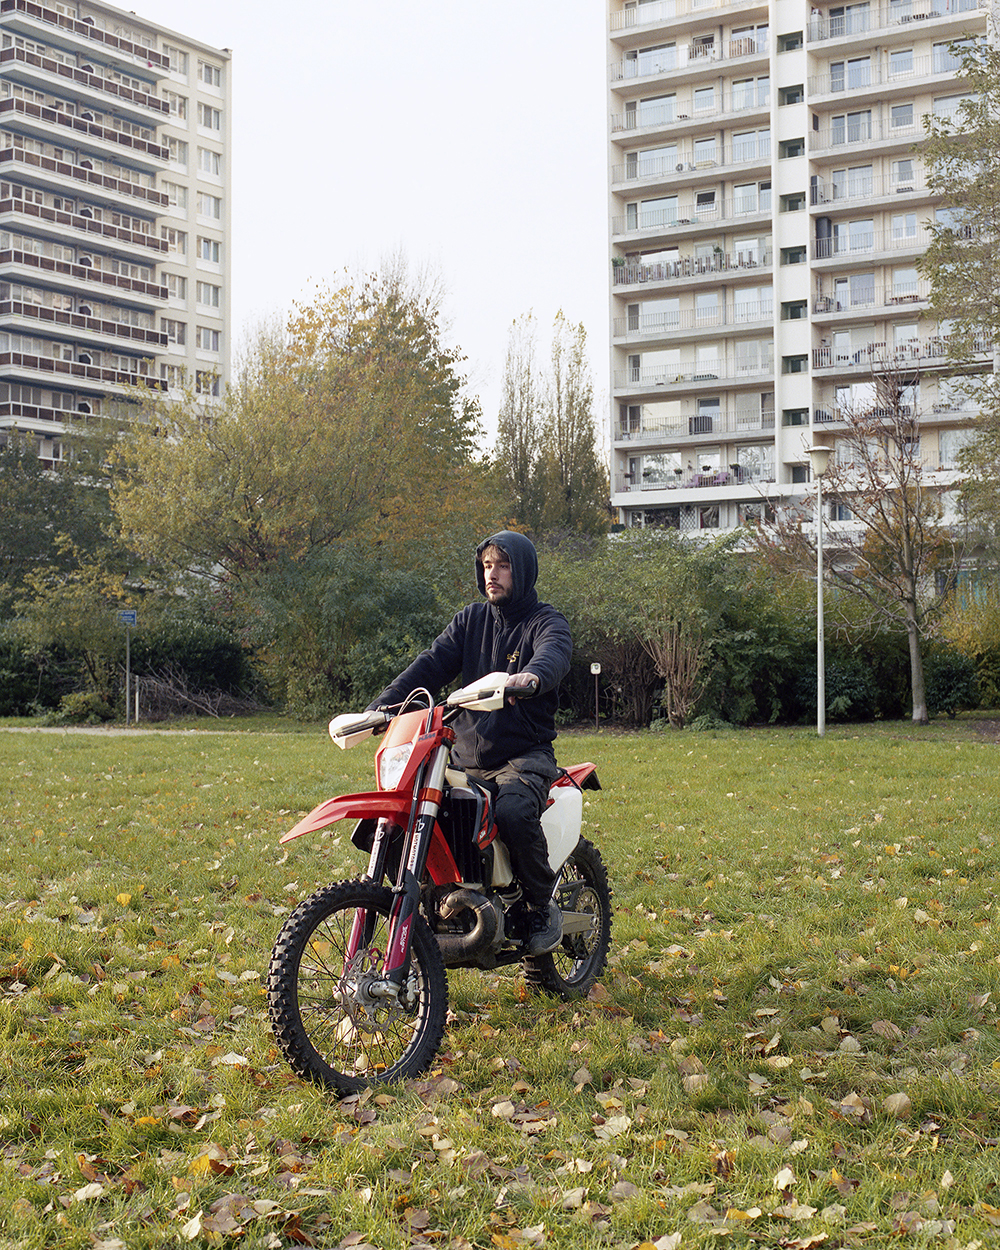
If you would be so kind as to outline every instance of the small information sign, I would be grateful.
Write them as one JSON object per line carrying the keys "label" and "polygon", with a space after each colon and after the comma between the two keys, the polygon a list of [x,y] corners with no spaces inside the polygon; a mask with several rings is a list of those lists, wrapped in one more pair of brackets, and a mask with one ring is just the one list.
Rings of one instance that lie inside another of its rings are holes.
{"label": "small information sign", "polygon": [[119,624],[129,627],[136,627],[137,623],[137,610],[119,610],[117,613],[117,619]]}

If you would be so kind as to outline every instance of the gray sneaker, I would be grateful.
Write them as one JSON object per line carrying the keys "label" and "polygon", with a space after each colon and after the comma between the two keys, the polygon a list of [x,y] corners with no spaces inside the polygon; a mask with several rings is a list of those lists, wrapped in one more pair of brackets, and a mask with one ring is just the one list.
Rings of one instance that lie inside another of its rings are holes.
{"label": "gray sneaker", "polygon": [[555,950],[559,946],[562,936],[562,914],[555,902],[549,902],[546,906],[531,905],[528,911],[528,938],[527,949],[529,956],[539,956]]}

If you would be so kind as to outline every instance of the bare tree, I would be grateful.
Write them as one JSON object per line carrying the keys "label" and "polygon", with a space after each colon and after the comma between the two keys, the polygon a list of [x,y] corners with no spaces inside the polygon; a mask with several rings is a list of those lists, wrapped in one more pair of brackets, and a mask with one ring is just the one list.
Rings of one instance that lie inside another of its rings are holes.
{"label": "bare tree", "polygon": [[[921,451],[915,379],[896,356],[875,361],[870,380],[853,387],[851,399],[840,408],[832,460],[823,479],[823,498],[837,518],[828,529],[825,578],[867,603],[873,619],[905,628],[909,649],[913,722],[928,722],[922,644],[934,631],[965,553],[959,525],[947,519],[947,489],[933,480]],[[813,512],[813,500],[807,499],[778,511],[774,524],[757,531],[757,546],[775,562],[809,575],[816,569],[813,531],[802,524]]]}

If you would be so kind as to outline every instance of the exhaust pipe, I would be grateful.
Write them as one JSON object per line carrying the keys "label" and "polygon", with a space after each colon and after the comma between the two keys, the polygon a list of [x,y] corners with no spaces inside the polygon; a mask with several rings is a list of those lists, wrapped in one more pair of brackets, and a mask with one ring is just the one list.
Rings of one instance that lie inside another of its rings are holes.
{"label": "exhaust pipe", "polygon": [[496,905],[484,895],[467,887],[461,887],[454,890],[441,900],[439,911],[443,916],[448,917],[464,910],[471,910],[475,916],[474,928],[465,933],[437,933],[436,938],[446,966],[454,966],[478,959],[496,943],[498,938],[502,941],[502,916]]}

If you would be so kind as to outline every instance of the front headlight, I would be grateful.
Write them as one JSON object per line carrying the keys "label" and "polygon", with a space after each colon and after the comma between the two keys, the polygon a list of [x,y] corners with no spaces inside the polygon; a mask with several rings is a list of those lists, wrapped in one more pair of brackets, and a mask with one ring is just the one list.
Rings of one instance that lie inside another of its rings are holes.
{"label": "front headlight", "polygon": [[381,788],[387,790],[395,789],[404,771],[413,749],[412,743],[389,748],[382,753],[379,764],[379,779]]}

